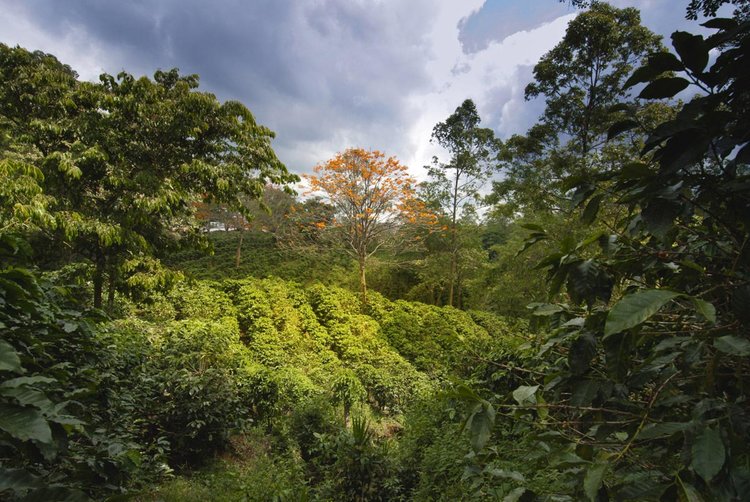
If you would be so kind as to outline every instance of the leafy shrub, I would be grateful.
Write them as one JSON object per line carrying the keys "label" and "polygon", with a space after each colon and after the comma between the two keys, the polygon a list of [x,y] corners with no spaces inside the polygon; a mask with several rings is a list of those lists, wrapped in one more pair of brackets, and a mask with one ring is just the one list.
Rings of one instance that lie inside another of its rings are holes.
{"label": "leafy shrub", "polygon": [[102,494],[106,490],[123,488],[129,481],[129,474],[140,461],[138,447],[106,420],[106,410],[96,398],[105,384],[99,366],[109,349],[98,341],[93,330],[94,314],[84,310],[70,298],[65,289],[39,280],[36,274],[27,269],[10,268],[0,271],[0,325],[2,329],[0,345],[0,494],[3,499],[25,498],[37,500],[51,500],[68,497],[83,497],[83,493]]}
{"label": "leafy shrub", "polygon": [[183,283],[176,287],[169,293],[169,297],[173,304],[178,319],[193,319],[216,320],[225,317],[236,317],[235,308],[229,296],[219,288],[218,284],[207,281],[197,281],[192,283]]}
{"label": "leafy shrub", "polygon": [[[111,338],[118,346],[118,355],[129,360],[119,362],[121,371],[130,370],[130,377],[118,394],[110,396],[112,407],[130,414],[129,419],[142,424],[141,433],[147,442],[154,443],[164,440],[168,442],[173,460],[180,462],[195,462],[225,445],[230,433],[241,428],[250,417],[251,375],[245,363],[248,357],[247,350],[240,341],[238,325],[234,318],[224,318],[218,321],[191,320],[174,322],[166,326],[151,326],[135,321],[114,322],[108,329]],[[135,409],[131,408],[133,403],[139,403]]]}
{"label": "leafy shrub", "polygon": [[398,484],[395,480],[394,469],[388,441],[377,441],[367,419],[355,415],[352,420],[351,430],[344,429],[334,434],[317,434],[318,442],[313,462],[317,464],[319,471],[325,473],[324,478],[313,489],[321,500],[343,501],[388,501],[398,499]]}

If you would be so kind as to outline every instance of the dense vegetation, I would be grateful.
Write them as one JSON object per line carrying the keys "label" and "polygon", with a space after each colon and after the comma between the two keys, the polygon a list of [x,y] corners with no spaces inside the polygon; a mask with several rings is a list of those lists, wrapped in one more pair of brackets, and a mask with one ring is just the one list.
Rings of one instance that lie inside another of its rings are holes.
{"label": "dense vegetation", "polygon": [[[669,50],[643,25],[636,9],[618,9],[601,2],[573,2],[587,9],[571,22],[563,40],[537,63],[526,97],[545,99],[545,112],[529,131],[501,141],[485,128],[471,99],[435,127],[432,139],[446,147],[449,158],[436,159],[418,190],[396,159],[354,148],[321,165],[316,186],[327,198],[297,198],[287,186],[299,179],[286,171],[271,149],[272,132],[257,123],[245,106],[198,91],[198,77],[159,71],[153,79],[103,75],[98,83],[84,82],[53,56],[0,45],[0,498],[11,500],[574,500],[745,501],[750,490],[750,410],[746,385],[750,376],[750,145],[750,30],[746,2],[735,0],[735,17],[704,22],[710,37],[674,32]],[[689,2],[688,17],[716,14],[720,1]],[[482,186],[498,171],[489,197],[479,197]],[[207,232],[213,221],[226,231]]]}

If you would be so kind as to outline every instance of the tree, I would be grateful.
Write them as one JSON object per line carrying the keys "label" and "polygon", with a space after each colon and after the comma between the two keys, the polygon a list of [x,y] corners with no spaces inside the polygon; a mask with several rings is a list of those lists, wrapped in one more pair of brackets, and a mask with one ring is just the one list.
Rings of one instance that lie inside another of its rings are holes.
{"label": "tree", "polygon": [[[546,371],[555,375],[554,391],[547,381],[523,388],[532,393],[543,388],[551,410],[549,423],[585,424],[593,430],[604,430],[614,441],[601,442],[599,435],[580,432],[577,425],[561,432],[571,438],[566,446],[580,448],[591,462],[578,479],[588,499],[691,500],[740,500],[748,493],[750,449],[745,438],[750,421],[746,383],[750,377],[750,317],[746,308],[750,299],[750,228],[750,98],[750,23],[729,19],[711,19],[704,26],[718,31],[707,38],[679,31],[671,35],[675,54],[656,53],[627,80],[626,87],[644,84],[639,96],[645,99],[671,98],[693,84],[699,92],[672,117],[653,127],[639,155],[586,180],[597,187],[584,198],[611,197],[627,209],[626,216],[605,232],[598,232],[578,242],[566,242],[539,263],[550,270],[550,289],[567,289],[571,302],[537,305],[535,313],[555,330],[544,349],[555,360]],[[543,238],[542,230],[537,228],[532,240]]]}
{"label": "tree", "polygon": [[[623,157],[636,154],[641,145],[639,141],[643,131],[634,131],[635,137],[623,137],[623,141],[606,143],[609,127],[623,116],[611,112],[611,108],[618,103],[640,106],[636,99],[622,91],[622,85],[634,68],[649,54],[664,50],[659,41],[660,37],[641,25],[639,11],[633,8],[618,9],[602,2],[591,2],[589,10],[578,15],[568,26],[563,40],[541,58],[534,68],[534,81],[526,87],[525,94],[527,100],[543,96],[547,104],[539,123],[530,129],[526,136],[516,135],[506,142],[501,165],[506,175],[504,180],[494,184],[495,199],[519,205],[546,206],[561,210],[570,209],[569,187],[563,182],[571,176],[586,177]],[[643,112],[647,119],[652,112],[646,106]]]}
{"label": "tree", "polygon": [[446,163],[440,162],[437,157],[433,159],[433,165],[427,169],[430,180],[426,185],[426,190],[432,193],[438,205],[448,214],[449,219],[450,249],[450,260],[448,304],[454,306],[454,292],[457,282],[459,254],[458,221],[462,213],[472,201],[478,200],[479,191],[489,176],[499,145],[491,128],[479,128],[480,118],[472,99],[467,99],[443,122],[437,124],[433,129],[431,140],[436,142],[450,153],[450,160]]}
{"label": "tree", "polygon": [[388,157],[376,150],[370,151],[359,148],[351,148],[315,168],[316,175],[305,176],[310,185],[310,193],[322,192],[335,209],[333,229],[345,243],[345,250],[358,261],[359,269],[359,282],[363,303],[367,303],[367,291],[366,270],[367,260],[387,242],[394,239],[396,227],[403,222],[429,221],[429,216],[422,202],[417,199],[414,187],[414,179],[408,175],[408,170],[394,157]]}
{"label": "tree", "polygon": [[194,244],[204,240],[194,216],[196,201],[217,202],[241,213],[247,212],[242,197],[258,198],[267,183],[285,184],[299,179],[288,172],[271,149],[272,131],[256,123],[250,111],[239,102],[220,103],[213,94],[197,91],[198,76],[181,76],[176,69],[156,72],[153,80],[121,73],[116,77],[104,73],[98,83],[78,82],[74,73],[51,56],[0,46],[3,79],[0,85],[2,123],[8,124],[14,137],[22,138],[29,153],[25,158],[44,173],[43,191],[55,198],[49,209],[58,219],[58,239],[71,241],[75,252],[94,263],[94,305],[101,308],[105,275],[109,277],[109,304],[113,301],[119,269],[127,257],[141,254],[157,257],[167,249]]}

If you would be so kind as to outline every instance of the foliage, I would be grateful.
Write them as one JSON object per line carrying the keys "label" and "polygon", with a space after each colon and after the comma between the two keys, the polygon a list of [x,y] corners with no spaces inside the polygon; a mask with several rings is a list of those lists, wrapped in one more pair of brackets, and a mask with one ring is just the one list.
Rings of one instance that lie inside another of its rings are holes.
{"label": "foliage", "polygon": [[[638,143],[637,137],[627,141],[607,143],[607,130],[618,118],[609,111],[615,103],[628,102],[640,109],[641,105],[622,89],[622,84],[636,65],[649,54],[662,49],[658,37],[640,24],[640,13],[634,8],[618,9],[602,2],[592,2],[590,8],[570,22],[563,39],[534,66],[534,81],[525,88],[526,100],[544,95],[546,107],[540,122],[531,128],[525,136],[515,135],[507,141],[501,154],[501,167],[506,175],[505,179],[494,184],[495,201],[509,203],[515,210],[564,211],[581,201],[569,198],[570,178],[577,177],[583,179],[611,164],[620,162],[633,148],[632,143]],[[652,113],[646,108],[640,112],[648,116]]]}
{"label": "foliage", "polygon": [[367,303],[366,264],[369,257],[388,241],[394,238],[394,231],[397,224],[405,221],[414,223],[422,219],[429,221],[430,215],[416,196],[413,179],[408,175],[406,167],[400,164],[395,157],[386,158],[380,151],[369,151],[359,148],[351,148],[315,168],[316,175],[307,176],[311,192],[323,192],[336,212],[333,228],[341,233],[340,239],[346,251],[359,263],[360,287],[363,303]]}
{"label": "foliage", "polygon": [[447,163],[441,163],[437,158],[433,158],[433,166],[428,168],[429,181],[423,184],[423,191],[429,194],[428,201],[439,207],[449,218],[450,243],[448,250],[450,254],[450,268],[448,278],[448,306],[460,305],[460,301],[454,303],[454,288],[458,287],[460,292],[458,221],[461,216],[467,216],[473,208],[472,202],[476,203],[479,197],[479,191],[491,173],[491,167],[500,145],[491,129],[479,127],[480,117],[472,100],[467,99],[443,122],[439,123],[433,128],[431,140],[448,150],[451,156]]}
{"label": "foliage", "polygon": [[[513,416],[528,438],[538,438],[550,452],[548,466],[567,478],[568,492],[582,499],[693,500],[737,500],[748,489],[748,452],[743,438],[749,418],[743,381],[747,379],[747,319],[740,305],[748,283],[746,210],[748,206],[747,179],[747,24],[717,19],[705,24],[718,32],[707,38],[676,31],[671,38],[677,56],[655,53],[625,84],[646,83],[641,98],[669,98],[692,83],[704,91],[682,107],[677,114],[652,129],[638,160],[621,163],[593,178],[596,187],[583,198],[608,197],[628,210],[610,232],[597,232],[578,243],[563,239],[558,250],[539,262],[549,270],[551,292],[566,291],[568,303],[536,304],[535,313],[552,330],[539,348],[539,359],[523,367],[511,392],[490,401],[467,392],[464,399],[472,404],[474,417],[484,402]],[[489,448],[481,449],[485,468],[492,460]],[[542,228],[535,228],[530,240],[544,238]],[[638,122],[632,107],[624,106],[631,122]],[[708,67],[710,49],[720,52],[713,64]],[[682,72],[688,79],[665,74],[666,70]],[[492,429],[498,433],[505,424],[494,420]],[[613,126],[611,136],[625,128]]]}
{"label": "foliage", "polygon": [[284,183],[296,180],[279,161],[269,145],[274,133],[256,123],[250,111],[238,102],[219,103],[215,96],[197,91],[198,76],[180,76],[177,70],[155,72],[154,81],[122,73],[115,77],[103,74],[97,84],[77,81],[74,73],[51,56],[2,45],[0,51],[3,105],[1,122],[17,140],[23,140],[23,159],[44,172],[43,189],[55,199],[50,208],[57,216],[63,239],[73,240],[76,251],[90,259],[96,267],[94,279],[94,305],[101,307],[104,273],[109,274],[111,307],[119,267],[129,253],[138,252],[153,255],[168,247],[193,242],[197,237],[191,202],[204,198],[242,209],[241,196],[259,197],[266,182]]}

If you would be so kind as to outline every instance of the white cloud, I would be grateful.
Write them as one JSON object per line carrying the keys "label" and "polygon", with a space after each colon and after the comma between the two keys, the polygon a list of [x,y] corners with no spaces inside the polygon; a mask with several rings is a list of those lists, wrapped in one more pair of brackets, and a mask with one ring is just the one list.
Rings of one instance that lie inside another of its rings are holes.
{"label": "white cloud", "polygon": [[[412,168],[413,174],[423,177],[422,166],[430,162],[433,155],[442,154],[441,150],[428,142],[432,129],[436,123],[444,120],[467,98],[474,100],[484,124],[491,125],[501,133],[520,132],[513,126],[523,113],[523,89],[528,82],[519,80],[525,78],[527,72],[518,71],[523,67],[535,64],[541,56],[552,48],[563,36],[568,23],[575,15],[571,13],[531,30],[518,32],[499,42],[494,40],[484,49],[468,54],[462,52],[457,30],[448,30],[449,34],[436,30],[434,47],[441,47],[445,55],[432,61],[430,73],[433,77],[433,91],[426,93],[413,94],[409,96],[410,108],[420,112],[414,117],[409,130],[409,156],[405,159]],[[452,11],[453,18],[443,22],[455,27],[465,13]],[[524,124],[529,120],[523,117]]]}

